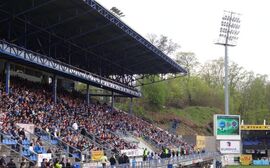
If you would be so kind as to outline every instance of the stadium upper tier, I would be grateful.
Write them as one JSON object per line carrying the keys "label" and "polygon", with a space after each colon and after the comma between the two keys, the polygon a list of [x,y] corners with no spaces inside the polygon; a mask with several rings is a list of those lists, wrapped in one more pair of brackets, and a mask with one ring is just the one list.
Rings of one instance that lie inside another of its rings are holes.
{"label": "stadium upper tier", "polygon": [[28,49],[34,51],[61,61],[104,77],[112,75],[156,74],[179,73],[187,73],[184,69],[140,35],[107,10],[94,0],[43,0],[21,1],[8,1],[0,0],[1,7],[0,14],[0,38]]}

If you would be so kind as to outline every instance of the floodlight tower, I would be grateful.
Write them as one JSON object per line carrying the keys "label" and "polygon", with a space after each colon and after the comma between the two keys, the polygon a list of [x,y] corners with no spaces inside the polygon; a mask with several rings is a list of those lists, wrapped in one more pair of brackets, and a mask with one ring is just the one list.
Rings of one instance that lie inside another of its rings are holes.
{"label": "floodlight tower", "polygon": [[229,87],[228,78],[228,46],[230,46],[232,47],[237,45],[238,36],[239,32],[240,24],[240,15],[241,14],[230,11],[224,11],[224,12],[221,23],[220,32],[218,40],[215,44],[222,45],[225,47],[225,58],[224,62],[225,72],[225,80],[224,84],[225,100],[225,114],[228,115],[229,115],[229,90],[228,85]]}

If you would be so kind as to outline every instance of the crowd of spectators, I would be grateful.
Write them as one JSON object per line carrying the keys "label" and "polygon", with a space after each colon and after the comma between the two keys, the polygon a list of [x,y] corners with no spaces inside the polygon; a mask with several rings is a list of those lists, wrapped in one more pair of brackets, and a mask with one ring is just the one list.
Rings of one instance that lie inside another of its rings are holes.
{"label": "crowd of spectators", "polygon": [[10,94],[8,95],[2,90],[4,89],[0,84],[0,118],[4,125],[19,123],[23,123],[27,124],[31,123],[63,141],[72,146],[80,150],[90,150],[98,148],[88,139],[81,135],[79,129],[83,128],[88,132],[92,134],[101,140],[101,143],[109,144],[111,149],[115,149],[119,150],[126,149],[132,149],[137,148],[137,146],[126,141],[119,137],[115,132],[119,131],[127,133],[128,132],[138,137],[143,137],[153,142],[159,148],[165,147],[184,150],[186,155],[194,149],[175,135],[169,134],[169,133],[142,119],[118,110],[113,109],[105,104],[99,104],[99,103],[88,105],[85,102],[80,96],[76,96],[64,90],[58,91],[58,96],[57,103],[54,103],[50,86],[45,84],[30,82],[20,78],[14,77],[11,81],[11,85]]}

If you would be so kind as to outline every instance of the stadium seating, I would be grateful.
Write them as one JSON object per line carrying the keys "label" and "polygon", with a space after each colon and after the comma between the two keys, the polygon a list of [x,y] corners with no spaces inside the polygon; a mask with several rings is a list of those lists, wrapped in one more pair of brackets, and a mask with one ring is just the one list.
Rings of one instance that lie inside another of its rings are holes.
{"label": "stadium seating", "polygon": [[[180,149],[182,154],[188,154],[193,151],[193,147],[180,139],[176,136],[169,133],[142,119],[118,110],[111,110],[111,108],[105,104],[92,104],[88,106],[84,101],[82,96],[77,94],[72,94],[62,89],[58,95],[58,101],[55,105],[52,96],[51,87],[47,85],[33,83],[16,77],[11,80],[11,92],[9,96],[2,92],[1,93],[0,109],[4,115],[1,119],[3,123],[2,130],[3,132],[7,132],[12,123],[23,123],[27,124],[32,123],[45,132],[34,131],[34,132],[44,140],[50,140],[50,143],[56,145],[60,142],[60,140],[80,151],[98,149],[91,140],[79,133],[83,127],[86,131],[92,134],[95,138],[99,140],[99,144],[108,144],[110,149],[120,150],[125,149],[135,149],[137,146],[126,141],[118,136],[115,132],[120,131],[124,133],[130,133],[135,136],[144,138],[149,140],[160,149],[166,147],[176,149]],[[42,148],[37,148],[33,150],[37,153],[43,153],[46,151]],[[10,144],[16,144],[16,141],[3,140],[3,143]],[[31,141],[27,140],[23,140],[22,145],[29,145]],[[74,152],[73,157],[81,157],[79,153]],[[31,159],[35,159],[35,157],[31,155]]]}

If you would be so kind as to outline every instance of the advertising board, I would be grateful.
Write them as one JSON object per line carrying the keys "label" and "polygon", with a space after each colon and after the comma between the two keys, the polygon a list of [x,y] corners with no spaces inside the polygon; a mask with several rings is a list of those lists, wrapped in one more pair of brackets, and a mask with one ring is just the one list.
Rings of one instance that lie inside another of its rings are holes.
{"label": "advertising board", "polygon": [[240,140],[240,116],[238,115],[221,115],[217,114],[219,115],[214,115],[214,133],[216,137],[216,139],[221,140]]}
{"label": "advertising board", "polygon": [[239,154],[240,152],[240,141],[220,141],[220,152],[223,154]]}

